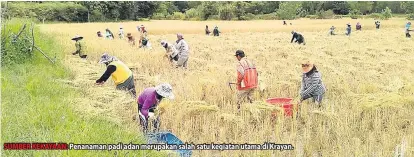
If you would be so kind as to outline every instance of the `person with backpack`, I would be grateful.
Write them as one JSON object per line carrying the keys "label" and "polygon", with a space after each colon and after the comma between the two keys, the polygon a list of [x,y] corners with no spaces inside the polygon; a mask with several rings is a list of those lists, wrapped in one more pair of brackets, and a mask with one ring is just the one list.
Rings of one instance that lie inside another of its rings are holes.
{"label": "person with backpack", "polygon": [[291,41],[292,44],[295,39],[295,43],[302,44],[302,42],[304,46],[305,44],[305,43],[303,35],[300,34],[295,31],[292,31],[291,34],[293,35]]}
{"label": "person with backpack", "polygon": [[305,100],[312,98],[314,102],[318,103],[319,107],[326,90],[324,84],[323,84],[320,72],[317,70],[316,66],[309,61],[307,61],[302,64],[302,70],[303,70],[301,86],[300,91],[300,103]]}
{"label": "person with backpack", "polygon": [[85,45],[86,46],[82,40],[83,38],[82,36],[76,35],[75,37],[70,40],[74,40],[76,42],[75,44],[76,50],[73,54],[72,52],[73,55],[79,54],[79,57],[85,59],[87,57],[86,53],[86,49]]}
{"label": "person with backpack", "polygon": [[213,31],[213,35],[215,36],[219,36],[220,32],[221,33],[218,29],[218,25],[217,27],[216,25]]}
{"label": "person with backpack", "polygon": [[[141,25],[139,30],[140,32],[140,39],[139,41],[140,49],[141,47],[146,45],[148,40],[147,37],[147,31],[144,25]],[[144,41],[145,43],[145,44],[143,43]]]}
{"label": "person with backpack", "polygon": [[134,98],[136,98],[136,94],[133,75],[132,71],[129,69],[127,65],[126,65],[115,57],[111,56],[106,53],[104,53],[99,61],[99,63],[104,64],[108,67],[107,68],[103,75],[97,80],[96,81],[96,85],[102,85],[106,82],[109,77],[113,77],[112,78],[116,86],[116,89],[129,91]]}
{"label": "person with backpack", "polygon": [[237,109],[240,110],[241,104],[245,101],[246,97],[250,104],[251,103],[253,102],[253,98],[252,96],[256,89],[258,85],[258,73],[254,64],[249,60],[245,57],[245,53],[241,50],[237,50],[235,55],[238,61],[239,61],[239,65],[237,67],[237,80],[236,84],[238,92],[237,95]]}
{"label": "person with backpack", "polygon": [[177,49],[176,49],[174,45],[171,44],[166,41],[162,40],[164,41],[161,41],[162,48],[163,47],[164,47],[166,51],[166,56],[170,62],[170,63],[174,64],[174,62],[178,62],[178,58],[179,58]]}
{"label": "person with backpack", "polygon": [[164,98],[170,99],[174,99],[174,96],[171,85],[167,83],[163,83],[155,87],[151,87],[144,89],[144,90],[139,96],[137,101],[138,107],[138,113],[140,121],[140,124],[143,129],[143,133],[147,133],[148,129],[148,122],[150,118],[154,120],[153,122],[154,128],[155,130],[159,128],[160,124],[159,116],[154,114],[157,107]]}
{"label": "person with backpack", "polygon": [[411,31],[413,30],[410,30],[411,24],[411,22],[408,22],[406,25],[405,30],[406,36],[407,38],[411,38],[410,31]]}

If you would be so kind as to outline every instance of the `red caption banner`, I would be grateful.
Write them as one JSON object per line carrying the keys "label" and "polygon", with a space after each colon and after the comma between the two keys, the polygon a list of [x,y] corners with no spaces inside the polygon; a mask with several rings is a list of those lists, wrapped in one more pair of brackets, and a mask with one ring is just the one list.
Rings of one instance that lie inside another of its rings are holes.
{"label": "red caption banner", "polygon": [[5,150],[68,150],[68,144],[66,143],[4,143],[3,148]]}

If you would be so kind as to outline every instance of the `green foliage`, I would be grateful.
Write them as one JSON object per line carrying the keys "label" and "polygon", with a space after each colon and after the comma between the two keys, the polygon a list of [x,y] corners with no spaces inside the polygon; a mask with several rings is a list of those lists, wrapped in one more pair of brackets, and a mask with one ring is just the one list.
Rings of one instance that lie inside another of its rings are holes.
{"label": "green foliage", "polygon": [[[31,27],[30,23],[27,24],[25,29],[21,32],[20,36],[16,39],[17,36],[22,29],[24,24],[28,21],[19,19],[14,19],[10,21],[3,21],[4,25],[1,32],[1,43],[2,41],[1,48],[1,65],[9,65],[25,63],[27,61],[33,56],[34,51],[31,51],[31,47],[32,45],[30,41],[25,36],[32,37],[30,29]],[[35,42],[42,39],[36,38]],[[38,34],[37,30],[34,34]]]}
{"label": "green foliage", "polygon": [[257,19],[264,20],[277,20],[278,18],[276,14],[274,13],[270,14],[257,15]]}
{"label": "green foliage", "polygon": [[186,19],[201,20],[202,16],[201,16],[202,14],[200,10],[194,8],[190,8],[192,9],[187,10],[185,14],[186,18]]}
{"label": "green foliage", "polygon": [[401,6],[400,4],[401,8],[402,8],[404,9],[406,14],[414,13],[414,1],[411,1],[407,2],[401,2]]}
{"label": "green foliage", "polygon": [[209,20],[220,20],[220,16],[218,15],[210,15],[208,19]]}
{"label": "green foliage", "polygon": [[379,13],[372,13],[374,14],[370,14],[368,17],[368,18],[379,19],[385,19],[383,15]]}
{"label": "green foliage", "polygon": [[360,18],[361,14],[360,10],[355,9],[350,12],[350,16],[352,19],[356,19]]}
{"label": "green foliage", "polygon": [[[232,20],[235,16],[236,13],[235,12],[236,7],[230,4],[225,4],[219,8],[219,16],[221,20]],[[238,17],[239,19],[241,18],[239,17]]]}
{"label": "green foliage", "polygon": [[173,15],[173,20],[184,20],[185,19],[185,15],[183,13],[179,12],[174,12]]}
{"label": "green foliage", "polygon": [[351,1],[349,2],[348,2],[350,6],[350,9],[353,10],[357,10],[364,14],[369,13],[372,11],[374,2],[366,1]]}
{"label": "green foliage", "polygon": [[276,12],[277,16],[282,20],[291,20],[296,18],[297,16],[296,17],[297,10],[301,7],[301,3],[297,2],[282,2],[281,4],[280,2],[279,8]]}
{"label": "green foliage", "polygon": [[166,16],[164,14],[160,13],[158,13],[154,14],[151,18],[151,19],[158,20],[162,20],[166,19]]}
{"label": "green foliage", "polygon": [[317,18],[320,19],[333,19],[335,15],[334,14],[332,10],[329,10],[325,11],[317,12]]}
{"label": "green foliage", "polygon": [[382,17],[383,15],[384,19],[388,19],[392,17],[392,13],[391,8],[390,10],[387,6],[386,9],[385,8],[382,12]]}
{"label": "green foliage", "polygon": [[414,20],[414,13],[410,14],[407,16],[407,19],[412,20]]}

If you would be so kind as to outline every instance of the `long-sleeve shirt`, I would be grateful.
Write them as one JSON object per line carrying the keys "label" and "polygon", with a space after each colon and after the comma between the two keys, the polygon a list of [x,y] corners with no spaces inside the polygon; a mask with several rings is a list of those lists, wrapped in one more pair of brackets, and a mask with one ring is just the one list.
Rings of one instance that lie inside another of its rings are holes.
{"label": "long-sleeve shirt", "polygon": [[103,75],[95,82],[98,83],[105,81],[106,82],[109,77],[110,77],[112,73],[116,71],[116,66],[112,65],[109,65],[107,68],[107,69]]}
{"label": "long-sleeve shirt", "polygon": [[140,111],[147,119],[148,117],[148,113],[150,109],[152,109],[156,108],[159,103],[159,101],[156,97],[156,91],[154,87],[149,87],[151,88],[146,88],[141,94],[138,99],[138,104],[140,104]]}
{"label": "long-sleeve shirt", "polygon": [[179,56],[188,56],[189,54],[189,47],[187,43],[182,39],[176,42],[178,43],[175,46],[176,50],[177,49]]}
{"label": "long-sleeve shirt", "polygon": [[169,43],[167,43],[168,47],[167,45],[166,51],[167,55],[172,58],[176,56],[178,53],[178,52],[174,45],[173,45]]}
{"label": "long-sleeve shirt", "polygon": [[302,100],[303,100],[312,96],[324,94],[326,90],[324,84],[322,83],[321,74],[317,71],[314,72],[308,76],[306,75],[308,74],[303,74],[302,79],[301,89],[300,94]]}

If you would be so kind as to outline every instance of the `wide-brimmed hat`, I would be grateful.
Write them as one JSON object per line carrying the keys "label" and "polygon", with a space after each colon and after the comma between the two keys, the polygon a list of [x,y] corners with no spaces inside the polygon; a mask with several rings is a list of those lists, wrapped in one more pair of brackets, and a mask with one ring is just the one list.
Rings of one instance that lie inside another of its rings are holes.
{"label": "wide-brimmed hat", "polygon": [[296,31],[291,31],[291,35],[292,34],[296,33]]}
{"label": "wide-brimmed hat", "polygon": [[165,98],[172,99],[174,99],[175,98],[173,93],[172,90],[172,86],[170,84],[166,83],[163,83],[155,87],[156,92],[161,96]]}
{"label": "wide-brimmed hat", "polygon": [[314,66],[314,65],[311,61],[307,60],[302,63],[303,72],[306,73],[310,71]]}
{"label": "wide-brimmed hat", "polygon": [[144,25],[141,25],[140,28],[145,27]]}
{"label": "wide-brimmed hat", "polygon": [[79,35],[75,35],[75,37],[70,40],[74,40],[83,39],[83,37]]}
{"label": "wide-brimmed hat", "polygon": [[107,63],[117,60],[117,58],[113,56],[110,56],[106,51],[101,57],[99,61],[99,63],[103,64],[101,63]]}
{"label": "wide-brimmed hat", "polygon": [[131,33],[127,33],[127,37],[132,37]]}
{"label": "wide-brimmed hat", "polygon": [[235,56],[238,56],[245,55],[244,51],[242,50],[237,50],[235,54]]}

